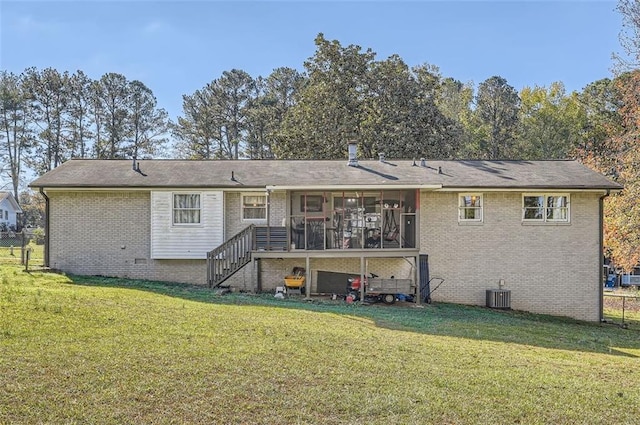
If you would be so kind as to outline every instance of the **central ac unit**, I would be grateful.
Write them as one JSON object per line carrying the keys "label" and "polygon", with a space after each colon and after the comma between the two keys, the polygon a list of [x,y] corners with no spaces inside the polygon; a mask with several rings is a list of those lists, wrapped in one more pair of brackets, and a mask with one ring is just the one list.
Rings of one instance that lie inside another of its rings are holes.
{"label": "central ac unit", "polygon": [[486,290],[486,306],[490,308],[503,309],[511,309],[511,290],[494,289]]}

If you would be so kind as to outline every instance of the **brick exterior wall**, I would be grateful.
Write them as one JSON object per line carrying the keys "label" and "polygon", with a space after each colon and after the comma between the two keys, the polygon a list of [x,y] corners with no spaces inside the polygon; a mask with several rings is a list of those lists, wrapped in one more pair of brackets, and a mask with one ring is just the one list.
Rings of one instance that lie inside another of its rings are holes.
{"label": "brick exterior wall", "polygon": [[422,193],[420,219],[422,231],[420,236],[421,252],[429,254],[430,277],[441,277],[446,280],[433,295],[434,300],[466,304],[485,305],[487,289],[498,289],[499,280],[504,279],[506,289],[511,290],[511,307],[515,309],[547,314],[568,316],[589,321],[599,321],[599,274],[601,259],[599,248],[599,194],[571,194],[570,224],[524,224],[521,219],[522,211],[522,194],[517,192],[484,193],[484,223],[477,225],[459,224],[457,217],[458,193]]}
{"label": "brick exterior wall", "polygon": [[[484,223],[472,225],[457,223],[457,193],[422,192],[420,204],[420,252],[429,254],[430,277],[441,277],[446,280],[432,296],[434,300],[466,304],[485,305],[486,289],[497,289],[499,280],[504,279],[506,289],[511,290],[511,306],[515,309],[577,318],[592,321],[599,320],[600,271],[598,194],[571,194],[571,224],[522,224],[522,194],[518,192],[484,193]],[[50,199],[50,267],[69,273],[87,275],[100,275],[201,284],[206,284],[206,260],[151,260],[150,255],[150,193],[144,191],[64,192],[50,191],[48,195]],[[283,279],[295,266],[306,267],[305,259],[282,258],[253,261],[226,282],[236,290],[257,291],[257,275],[261,276],[262,290],[270,291],[283,284]],[[310,259],[310,269],[313,293],[318,270],[358,274],[360,270],[360,258],[339,257]],[[413,277],[413,265],[401,258],[372,258],[367,261],[367,270],[385,278],[392,276],[403,278]],[[225,234],[228,238],[247,226],[240,218],[240,193],[225,193]],[[286,193],[272,193],[270,219],[272,225],[280,226],[286,213]]]}
{"label": "brick exterior wall", "polygon": [[225,192],[224,200],[225,210],[225,240],[230,238],[248,226],[248,223],[243,223],[241,219],[241,197],[240,193]]}
{"label": "brick exterior wall", "polygon": [[206,260],[150,260],[150,192],[133,192],[49,192],[50,206],[50,267],[74,274],[112,276],[130,278],[169,281],[197,284],[206,284]]}
{"label": "brick exterior wall", "polygon": [[270,195],[270,206],[269,221],[271,226],[282,226],[283,222],[286,218],[287,204],[287,197],[285,192],[272,192]]}
{"label": "brick exterior wall", "polygon": [[[226,213],[225,222],[225,240],[230,238],[251,224],[252,223],[241,220],[241,204],[242,200],[241,193],[233,192],[225,192],[225,209]],[[270,201],[269,222],[271,226],[282,226],[283,220],[286,216],[286,193],[282,192],[276,192],[270,194]],[[256,225],[266,225],[266,221],[263,223],[256,223]]]}

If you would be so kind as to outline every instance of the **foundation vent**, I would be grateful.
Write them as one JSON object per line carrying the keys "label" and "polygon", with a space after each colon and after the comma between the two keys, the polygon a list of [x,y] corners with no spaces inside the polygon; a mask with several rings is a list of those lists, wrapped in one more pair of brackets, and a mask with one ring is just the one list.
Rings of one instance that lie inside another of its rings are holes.
{"label": "foundation vent", "polygon": [[486,306],[490,308],[503,309],[511,309],[511,291],[502,289],[492,289],[486,291]]}

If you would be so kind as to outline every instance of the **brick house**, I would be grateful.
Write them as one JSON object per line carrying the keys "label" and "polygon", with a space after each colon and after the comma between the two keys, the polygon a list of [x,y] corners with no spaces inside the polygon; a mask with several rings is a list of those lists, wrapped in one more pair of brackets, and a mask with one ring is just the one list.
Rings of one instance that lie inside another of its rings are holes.
{"label": "brick house", "polygon": [[353,154],[348,161],[290,160],[190,161],[177,160],[71,160],[30,183],[45,196],[48,214],[45,262],[52,268],[75,274],[112,276],[216,285],[222,282],[237,291],[273,291],[296,266],[306,269],[306,295],[336,292],[346,284],[343,273],[411,279],[417,288],[417,300],[423,300],[425,272],[421,262],[428,257],[428,273],[446,280],[433,295],[433,300],[485,306],[489,289],[510,291],[510,308],[598,322],[602,314],[602,199],[622,187],[574,161],[433,161],[357,160]]}

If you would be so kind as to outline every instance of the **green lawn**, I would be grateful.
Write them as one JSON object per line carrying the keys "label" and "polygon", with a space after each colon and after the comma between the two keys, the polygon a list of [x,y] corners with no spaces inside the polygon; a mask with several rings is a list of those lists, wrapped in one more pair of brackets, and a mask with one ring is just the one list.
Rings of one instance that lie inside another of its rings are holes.
{"label": "green lawn", "polygon": [[614,292],[604,292],[604,311],[605,319],[617,324],[623,324],[627,326],[631,326],[636,328],[640,328],[640,291],[635,287],[629,288],[617,288]]}
{"label": "green lawn", "polygon": [[[3,265],[20,265],[22,260],[21,246],[12,247],[0,246],[0,268]],[[29,256],[31,266],[42,266],[44,255],[44,245],[37,245],[33,242],[26,246],[31,249]]]}
{"label": "green lawn", "polygon": [[204,288],[139,281],[62,275],[38,272],[27,273],[17,264],[0,266],[0,423],[110,424],[114,423],[311,424],[636,424],[640,415],[640,332],[636,326],[629,329],[516,312],[505,312],[439,303],[425,307],[348,305],[338,301],[278,300],[269,295],[216,295]]}

